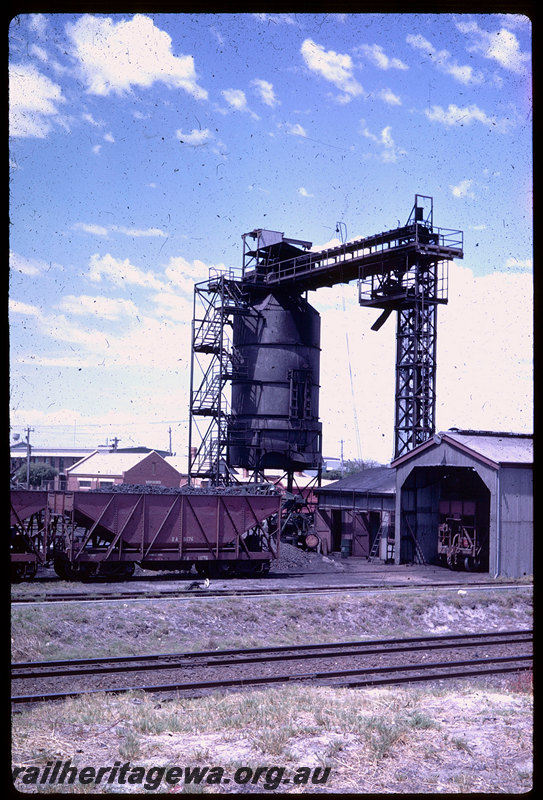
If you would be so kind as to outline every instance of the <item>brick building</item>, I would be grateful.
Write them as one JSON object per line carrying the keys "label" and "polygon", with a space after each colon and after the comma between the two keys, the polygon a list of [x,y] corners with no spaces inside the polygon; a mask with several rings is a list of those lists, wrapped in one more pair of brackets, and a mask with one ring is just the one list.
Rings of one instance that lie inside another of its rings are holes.
{"label": "brick building", "polygon": [[101,452],[97,450],[67,469],[67,489],[71,491],[106,488],[115,484],[146,485],[155,485],[174,488],[179,487],[183,482],[180,472],[161,455],[155,451],[146,453],[136,452]]}

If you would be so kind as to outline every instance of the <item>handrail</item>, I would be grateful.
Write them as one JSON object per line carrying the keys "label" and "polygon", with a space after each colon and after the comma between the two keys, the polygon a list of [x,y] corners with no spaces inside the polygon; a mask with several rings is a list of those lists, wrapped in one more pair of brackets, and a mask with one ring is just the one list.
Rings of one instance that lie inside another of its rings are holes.
{"label": "handrail", "polygon": [[[319,251],[310,251],[291,258],[268,265],[255,264],[254,269],[245,273],[245,280],[257,281],[260,277],[263,283],[276,284],[286,280],[313,276],[330,267],[340,267],[353,262],[373,259],[381,254],[391,254],[413,249],[428,254],[434,253],[438,259],[450,260],[451,258],[463,256],[463,231],[443,228],[435,228],[431,230],[416,223],[405,227],[349,242]],[[344,281],[338,268],[339,283]]]}

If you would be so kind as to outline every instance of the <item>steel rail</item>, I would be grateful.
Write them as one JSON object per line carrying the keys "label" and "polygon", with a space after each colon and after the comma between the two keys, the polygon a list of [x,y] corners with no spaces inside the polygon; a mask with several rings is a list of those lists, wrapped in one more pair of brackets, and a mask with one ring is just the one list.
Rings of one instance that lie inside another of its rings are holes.
{"label": "steel rail", "polygon": [[[120,694],[132,691],[143,691],[149,693],[214,690],[230,688],[245,688],[258,685],[295,683],[313,681],[321,684],[339,678],[342,682],[331,685],[341,687],[348,686],[355,687],[458,678],[472,676],[493,675],[505,672],[516,672],[530,670],[533,658],[529,653],[520,655],[495,657],[483,659],[470,659],[444,662],[399,665],[387,667],[371,667],[347,670],[253,677],[188,683],[161,684],[152,686],[132,686],[107,689],[73,690],[65,692],[15,696],[10,699],[14,704],[65,699],[69,697],[97,694]],[[487,667],[492,664],[496,665],[491,669],[464,669],[462,668]],[[402,674],[410,671],[416,674],[410,676]],[[386,678],[380,677],[384,674],[388,674]]]}
{"label": "steel rail", "polygon": [[[383,655],[439,649],[498,645],[533,642],[533,630],[487,632],[476,634],[463,634],[351,642],[326,643],[295,646],[282,646],[263,648],[250,648],[235,650],[203,651],[135,656],[105,657],[90,659],[62,660],[39,662],[19,662],[11,665],[12,679],[73,676],[162,669],[174,669],[181,666],[187,666],[187,662],[197,662],[197,666],[227,666],[318,658],[335,658],[370,655]],[[26,672],[16,670],[31,670]]]}
{"label": "steel rail", "polygon": [[91,594],[83,592],[65,593],[46,593],[42,596],[14,596],[11,601],[11,605],[54,602],[93,602],[107,600],[182,599],[230,597],[256,597],[270,595],[289,595],[339,593],[355,593],[371,591],[403,590],[410,591],[417,589],[450,589],[469,590],[483,587],[499,589],[508,588],[531,588],[531,586],[514,584],[508,585],[497,585],[493,582],[474,582],[465,584],[454,582],[441,582],[412,585],[398,584],[388,584],[376,586],[346,585],[339,586],[283,588],[283,587],[200,590],[177,589],[170,591],[146,590],[140,591],[114,591]]}

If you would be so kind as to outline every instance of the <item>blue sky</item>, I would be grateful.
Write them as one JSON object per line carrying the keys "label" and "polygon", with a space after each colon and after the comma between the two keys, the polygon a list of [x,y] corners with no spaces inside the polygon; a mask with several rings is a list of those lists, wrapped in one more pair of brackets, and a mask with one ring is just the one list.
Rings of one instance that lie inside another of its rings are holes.
{"label": "blue sky", "polygon": [[[531,21],[520,15],[437,14],[121,14],[107,15],[29,14],[15,18],[10,25],[10,357],[12,434],[32,426],[34,444],[94,447],[117,435],[123,444],[167,448],[170,427],[174,451],[184,456],[187,444],[190,330],[194,281],[206,279],[210,268],[239,269],[242,258],[242,234],[261,226],[312,242],[316,250],[337,240],[337,222],[350,239],[387,230],[407,221],[416,193],[434,197],[434,225],[464,231],[464,259],[449,266],[449,304],[438,311],[438,426],[532,431],[532,160]],[[325,455],[339,455],[342,440],[345,457],[390,461],[393,445],[395,326],[392,318],[378,333],[369,330],[378,312],[358,307],[356,284],[310,292],[309,300],[322,315],[321,402]]]}

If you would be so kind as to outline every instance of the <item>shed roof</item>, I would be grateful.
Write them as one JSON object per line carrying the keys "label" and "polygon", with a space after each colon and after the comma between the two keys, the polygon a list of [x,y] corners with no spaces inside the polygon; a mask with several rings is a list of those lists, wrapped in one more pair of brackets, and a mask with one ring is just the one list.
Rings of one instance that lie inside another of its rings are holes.
{"label": "shed roof", "polygon": [[467,431],[447,431],[444,435],[446,439],[452,440],[463,446],[475,451],[499,464],[516,463],[528,464],[533,462],[533,436],[526,434],[515,434]]}
{"label": "shed roof", "polygon": [[[154,451],[150,453],[139,453],[127,452],[123,453],[115,452],[104,452],[96,451],[67,469],[66,472],[73,476],[94,475],[113,477],[121,477],[127,471],[151,455]],[[159,458],[163,458],[157,454]]]}
{"label": "shed roof", "polygon": [[336,492],[347,492],[394,495],[396,491],[396,484],[395,471],[388,466],[368,468],[331,483],[325,487],[321,487],[315,490],[317,493]]}
{"label": "shed roof", "polygon": [[[82,458],[94,452],[93,448],[51,448],[31,445],[31,457],[75,457]],[[27,449],[27,443],[25,441],[10,444],[10,456],[13,458],[26,457]]]}
{"label": "shed roof", "polygon": [[391,466],[396,467],[427,449],[436,446],[444,442],[497,467],[509,464],[533,464],[533,435],[503,432],[450,429],[451,430],[441,432],[408,453],[394,460]]}

